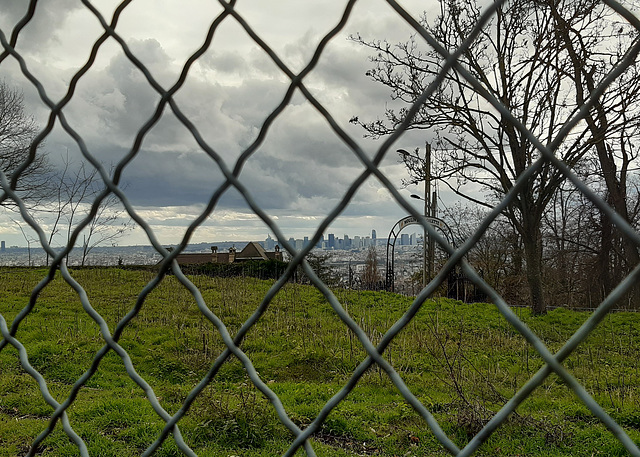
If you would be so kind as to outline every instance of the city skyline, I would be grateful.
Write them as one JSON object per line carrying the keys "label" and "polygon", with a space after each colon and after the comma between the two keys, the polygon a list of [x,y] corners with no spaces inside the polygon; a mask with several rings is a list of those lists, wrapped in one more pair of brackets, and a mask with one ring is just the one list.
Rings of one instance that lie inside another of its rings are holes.
{"label": "city skyline", "polygon": [[[385,244],[389,236],[381,237],[376,236],[374,239],[372,235],[352,235],[345,233],[338,237],[333,233],[327,233],[327,235],[322,235],[316,248],[328,250],[333,248],[342,250],[356,247],[363,248],[373,245],[372,240],[377,240],[376,245]],[[224,240],[202,241],[189,243],[188,247],[196,245],[209,244],[213,245],[218,244],[225,244],[244,243],[255,241],[263,244],[263,247],[271,249],[277,244],[279,244],[276,238],[271,236],[273,234],[267,234],[267,238],[263,239],[252,239],[240,237],[234,240]],[[418,240],[422,237],[421,233],[414,232],[412,233],[401,233],[398,237],[397,245],[418,245]],[[311,237],[305,236],[301,238],[291,237],[287,239],[288,243],[293,241],[293,246],[297,249],[309,242]],[[0,251],[7,249],[23,249],[28,248],[28,245],[14,244],[7,243],[6,240],[0,240]],[[146,244],[118,244],[111,246],[101,246],[104,247],[121,247],[150,246],[150,242]],[[343,247],[345,239],[352,243],[360,243],[355,246],[349,243],[347,248]],[[34,243],[33,248],[38,250],[39,244]],[[332,236],[336,243],[331,244],[330,240]],[[377,234],[376,230],[372,229],[373,232]],[[64,245],[54,247],[59,248]]]}
{"label": "city skyline", "polygon": [[[361,236],[357,234],[350,238],[349,234],[343,234],[342,237],[336,237],[334,233],[328,233],[326,237],[323,234],[314,248],[325,250],[358,250],[372,246],[386,245],[389,238],[388,236],[383,238],[377,237],[377,231],[373,228],[370,235]],[[396,242],[399,246],[418,246],[418,238],[421,238],[421,234],[415,233],[401,233]],[[292,237],[287,240],[297,251],[306,246],[310,241],[309,237],[297,238]],[[266,249],[273,249],[277,242],[269,234],[265,240],[261,242]]]}

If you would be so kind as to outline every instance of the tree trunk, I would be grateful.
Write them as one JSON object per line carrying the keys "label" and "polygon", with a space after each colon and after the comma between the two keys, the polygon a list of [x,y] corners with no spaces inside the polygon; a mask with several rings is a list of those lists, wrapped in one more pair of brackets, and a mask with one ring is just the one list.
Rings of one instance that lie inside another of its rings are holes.
{"label": "tree trunk", "polygon": [[541,234],[539,228],[535,228],[529,236],[523,236],[526,270],[526,274],[530,292],[531,308],[533,314],[538,315],[546,313],[546,304],[543,292],[542,267],[542,251]]}
{"label": "tree trunk", "polygon": [[611,262],[610,262],[613,245],[612,240],[612,224],[608,217],[603,212],[600,213],[601,225],[601,231],[600,236],[601,240],[600,249],[597,256],[598,281],[600,286],[599,289],[600,294],[598,299],[601,301],[612,291],[611,270]]}

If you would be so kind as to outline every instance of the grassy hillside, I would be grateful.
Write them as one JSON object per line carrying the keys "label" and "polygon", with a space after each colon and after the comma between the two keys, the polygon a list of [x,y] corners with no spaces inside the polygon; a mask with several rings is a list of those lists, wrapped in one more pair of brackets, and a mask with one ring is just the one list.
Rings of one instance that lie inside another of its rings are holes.
{"label": "grassy hillside", "polygon": [[[467,305],[441,299],[429,302],[384,353],[414,394],[430,410],[453,441],[461,448],[541,366],[541,359],[490,304]],[[332,395],[339,391],[366,354],[355,337],[337,317],[323,296],[313,287],[290,284],[277,294],[264,317],[250,330],[242,346],[265,383],[279,396],[290,418],[301,428],[309,424]],[[198,310],[193,296],[172,277],[166,277],[145,303],[118,341],[128,353],[137,372],[149,383],[163,408],[172,415],[179,409],[191,389],[202,379],[225,346],[212,324]],[[292,442],[292,435],[278,420],[273,407],[253,385],[238,359],[227,361],[179,423],[184,440],[200,456],[280,456]],[[330,415],[313,441],[318,456],[395,455],[448,455],[437,442],[426,423],[405,401],[383,371],[372,367],[345,400]],[[484,443],[476,455],[627,455],[625,449],[554,374],[523,403],[515,415]],[[153,410],[142,389],[127,376],[122,359],[111,350],[68,410],[70,424],[86,443],[91,456],[138,456],[154,441],[165,423]],[[75,381],[87,370],[97,351],[104,345],[97,325],[82,308],[78,295],[59,277],[42,292],[34,309],[20,326],[17,337],[25,346],[31,364],[43,375],[53,396],[60,402],[66,399]],[[609,414],[613,416],[636,442],[640,442],[640,371],[640,314],[622,313],[609,316],[565,364]],[[21,368],[16,350],[9,345],[0,352],[0,457],[24,455],[35,437],[45,429],[53,410],[43,399],[35,380]],[[153,276],[150,272],[113,269],[73,270],[72,275],[83,285],[92,304],[113,331],[117,322],[134,306],[138,293]],[[226,324],[232,336],[253,312],[273,282],[252,279],[192,277],[210,308]],[[337,290],[336,296],[375,343],[411,304],[411,299],[394,294]],[[9,325],[27,302],[32,289],[46,274],[46,270],[0,269],[0,312]],[[527,311],[519,311],[520,316],[554,352],[559,349],[589,314],[556,309],[543,317],[531,317]],[[79,451],[58,425],[39,450],[41,456],[76,456]],[[171,435],[155,456],[181,455]]]}

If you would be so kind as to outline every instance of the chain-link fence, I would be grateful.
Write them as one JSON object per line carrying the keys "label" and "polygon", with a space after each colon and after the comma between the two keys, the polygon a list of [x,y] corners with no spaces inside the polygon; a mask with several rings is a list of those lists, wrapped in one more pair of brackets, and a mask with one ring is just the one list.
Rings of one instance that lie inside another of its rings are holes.
{"label": "chain-link fence", "polygon": [[[224,10],[211,23],[205,42],[185,63],[180,78],[168,90],[160,84],[118,33],[117,22],[132,1],[123,1],[108,21],[89,0],[81,1],[101,24],[104,32],[93,46],[91,56],[70,81],[66,95],[57,103],[52,100],[16,48],[21,32],[34,17],[38,1],[30,1],[28,12],[12,31],[0,30],[0,64],[13,58],[51,112],[49,121],[31,146],[30,161],[34,158],[39,144],[44,141],[57,121],[75,141],[86,159],[96,168],[107,187],[93,202],[91,213],[75,228],[65,249],[58,253],[52,249],[43,230],[31,216],[13,185],[29,164],[28,160],[10,176],[0,174],[3,201],[12,200],[19,208],[22,219],[37,232],[41,245],[53,259],[48,275],[33,289],[30,301],[10,324],[0,315],[1,342],[0,351],[10,345],[18,351],[22,368],[35,379],[46,402],[55,409],[48,426],[33,442],[29,455],[33,455],[59,422],[82,456],[88,455],[87,446],[71,425],[66,413],[80,392],[95,373],[107,353],[113,351],[121,358],[131,379],[143,390],[156,413],[166,424],[161,434],[141,455],[152,455],[171,434],[184,455],[196,455],[181,435],[179,422],[199,395],[217,374],[224,362],[232,356],[239,359],[255,387],[270,400],[280,420],[295,436],[284,456],[294,455],[300,447],[310,456],[316,455],[309,439],[320,430],[327,417],[356,386],[367,370],[376,365],[386,373],[403,397],[423,419],[445,449],[457,456],[471,456],[479,447],[551,373],[555,373],[617,438],[631,455],[640,456],[640,450],[624,430],[561,364],[585,340],[613,306],[640,278],[640,264],[608,296],[555,355],[522,321],[509,306],[465,261],[465,255],[482,236],[491,223],[504,211],[544,165],[552,164],[600,209],[635,246],[640,246],[640,235],[621,217],[576,176],[568,165],[557,158],[556,152],[573,128],[581,122],[608,85],[636,60],[640,42],[635,38],[621,60],[612,66],[601,84],[593,89],[585,102],[559,130],[551,143],[542,144],[501,101],[487,92],[471,70],[459,64],[458,59],[494,17],[504,2],[489,3],[469,29],[468,37],[460,47],[450,52],[439,44],[418,21],[393,0],[386,1],[399,16],[444,59],[440,73],[417,99],[395,131],[381,142],[372,159],[345,131],[305,85],[304,80],[313,71],[329,42],[342,30],[353,11],[356,0],[347,1],[340,21],[321,41],[308,65],[298,73],[290,69],[235,8],[236,1],[219,1]],[[461,450],[443,430],[430,411],[409,389],[399,374],[384,356],[384,351],[403,328],[410,323],[425,301],[443,282],[456,264],[490,298],[503,316],[535,349],[545,363]],[[446,73],[453,69],[505,119],[515,126],[541,155],[518,178],[516,183],[483,221],[478,230],[457,249],[452,248],[397,190],[378,166],[424,103],[437,90]],[[392,325],[376,347],[306,262],[305,257],[330,225],[347,206],[363,183],[370,177],[376,177],[405,211],[420,221],[429,233],[450,255],[450,259],[425,289],[420,292],[404,315]],[[339,392],[332,397],[308,426],[301,428],[289,417],[278,396],[259,375],[250,359],[241,348],[242,341],[254,324],[262,318],[273,299],[299,266],[327,299],[335,313],[358,339],[368,354]],[[297,252],[286,239],[276,221],[263,210],[239,178],[242,169],[256,151],[274,122],[292,99],[295,90],[301,92],[366,168],[355,178],[339,202],[323,220],[305,248]],[[236,21],[290,80],[289,88],[279,104],[264,121],[257,139],[240,156],[232,168],[207,142],[174,100],[174,95],[183,85],[192,66],[211,46],[213,35],[224,21]],[[194,231],[211,215],[223,194],[232,187],[239,192],[252,210],[276,236],[279,243],[294,256],[287,269],[273,285],[253,313],[233,337],[205,302],[199,290],[181,271],[175,259],[184,249]],[[200,311],[218,330],[226,347],[197,386],[192,390],[178,411],[172,415],[163,408],[152,388],[136,371],[129,355],[118,342],[123,332],[144,305],[147,297],[162,280],[170,269],[194,298]],[[169,109],[190,131],[197,143],[218,166],[226,180],[212,195],[206,207],[188,228],[181,243],[170,253],[160,244],[150,226],[136,211],[119,184],[124,171],[139,152],[144,137],[159,120],[164,109]],[[83,287],[72,277],[63,261],[95,214],[101,202],[111,194],[116,195],[130,216],[145,232],[150,242],[163,257],[158,274],[139,294],[136,304],[111,332],[104,318],[93,308]],[[72,99],[79,83],[91,68],[101,47],[109,38],[115,40],[129,60],[143,73],[148,83],[161,96],[155,112],[137,134],[134,145],[110,175],[84,144],[83,139],[68,122],[63,111]],[[61,403],[55,400],[45,379],[30,363],[28,355],[18,336],[21,324],[37,306],[37,297],[53,279],[58,268],[64,280],[76,291],[85,311],[99,326],[105,344],[95,355],[89,369],[76,380],[67,398]],[[639,31],[640,21],[619,3],[610,0],[603,2]]]}

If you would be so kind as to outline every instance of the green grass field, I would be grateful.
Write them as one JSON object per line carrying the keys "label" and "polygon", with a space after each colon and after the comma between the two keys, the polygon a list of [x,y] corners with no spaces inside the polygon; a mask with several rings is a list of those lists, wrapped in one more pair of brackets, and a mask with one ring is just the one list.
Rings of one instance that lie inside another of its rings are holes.
{"label": "green grass field", "polygon": [[[432,412],[450,438],[461,448],[486,422],[542,365],[540,357],[490,304],[462,304],[442,299],[427,302],[409,326],[392,342],[385,355],[417,398]],[[278,293],[264,316],[249,332],[241,346],[266,384],[278,395],[291,420],[302,428],[309,424],[332,395],[339,391],[366,354],[355,336],[339,320],[324,297],[313,287],[289,284]],[[137,372],[149,383],[163,408],[173,415],[225,347],[213,325],[198,310],[193,296],[173,277],[166,277],[122,334],[119,342],[129,355]],[[423,419],[407,404],[384,372],[373,366],[343,402],[331,413],[312,442],[318,456],[430,456],[447,455]],[[179,423],[184,441],[200,456],[281,456],[294,437],[279,421],[272,405],[253,385],[238,359],[230,358]],[[605,456],[628,455],[625,449],[557,376],[552,374],[480,448],[475,455],[508,456]],[[156,439],[165,422],[155,413],[143,390],[127,375],[122,359],[111,350],[68,410],[70,424],[83,439],[91,456],[138,456]],[[98,326],[83,309],[73,289],[59,277],[42,291],[31,314],[22,322],[16,337],[25,346],[31,364],[43,375],[54,398],[63,403],[75,382],[88,369],[97,351],[104,345]],[[637,444],[640,440],[640,313],[620,313],[608,316],[564,364]],[[0,352],[0,457],[26,455],[35,437],[45,430],[53,410],[44,400],[35,380],[21,368],[17,350],[9,345]],[[112,333],[118,321],[134,306],[138,293],[153,276],[151,272],[114,269],[72,270],[72,275],[85,289],[93,307],[105,318]],[[273,282],[252,279],[192,277],[207,304],[234,335],[258,305]],[[375,344],[411,304],[412,299],[394,294],[337,290],[336,296]],[[43,269],[4,269],[0,271],[0,313],[9,324],[26,305],[33,287],[47,274]],[[517,313],[554,352],[589,317],[588,313],[557,310],[535,318],[524,309]],[[76,456],[80,453],[58,424],[36,452],[43,456]],[[154,456],[183,456],[171,435]]]}

